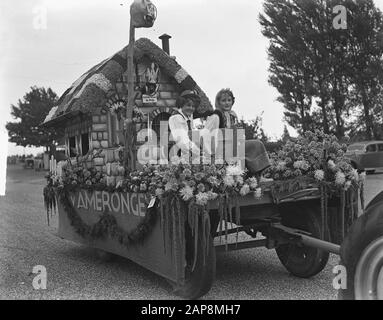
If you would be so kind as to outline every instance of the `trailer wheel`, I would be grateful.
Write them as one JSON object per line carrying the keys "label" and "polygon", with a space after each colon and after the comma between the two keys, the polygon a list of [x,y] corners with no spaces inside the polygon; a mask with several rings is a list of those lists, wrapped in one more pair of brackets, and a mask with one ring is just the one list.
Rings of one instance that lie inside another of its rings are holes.
{"label": "trailer wheel", "polygon": [[[187,256],[186,279],[184,285],[180,286],[172,282],[170,282],[173,288],[173,293],[178,296],[187,299],[197,299],[209,292],[215,279],[216,269],[216,254],[213,242],[213,238],[209,236],[209,251],[204,264],[203,257],[202,242],[200,238],[198,242],[197,259],[196,266],[192,272],[191,269],[192,252],[195,250],[190,232],[187,227],[186,246]],[[199,232],[199,238],[203,235]]]}
{"label": "trailer wheel", "polygon": [[[308,278],[317,274],[323,270],[327,263],[329,258],[329,253],[321,249],[310,247],[300,244],[283,244],[277,247],[276,250],[278,257],[285,268],[292,274],[301,278]],[[282,215],[282,224],[289,227],[294,228],[308,232],[315,238],[320,238],[322,228],[320,214],[320,208],[312,206],[302,207],[298,206],[294,206],[284,211]],[[329,241],[330,238],[328,228],[326,228],[325,236],[325,240]]]}
{"label": "trailer wheel", "polygon": [[341,246],[341,259],[340,264],[345,266],[347,274],[347,288],[339,290],[338,298],[345,300],[361,299],[364,300],[372,300],[376,299],[383,300],[383,202],[379,202],[369,208],[366,212],[356,220]]}

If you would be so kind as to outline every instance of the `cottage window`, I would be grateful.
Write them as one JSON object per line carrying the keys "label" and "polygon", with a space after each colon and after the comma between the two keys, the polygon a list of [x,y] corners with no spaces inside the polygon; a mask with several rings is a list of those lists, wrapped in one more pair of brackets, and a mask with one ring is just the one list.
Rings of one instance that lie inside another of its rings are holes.
{"label": "cottage window", "polygon": [[69,151],[69,155],[71,158],[76,156],[77,152],[76,143],[76,137],[74,136],[70,137],[69,138],[69,145],[68,143]]}
{"label": "cottage window", "polygon": [[87,133],[81,135],[81,153],[82,155],[86,155],[88,153],[89,149],[89,134]]}
{"label": "cottage window", "polygon": [[152,122],[152,129],[156,134],[158,141],[160,138],[161,130],[161,126],[164,126],[168,131],[162,130],[164,131],[163,134],[168,133],[168,135],[170,131],[168,125],[168,121],[171,115],[170,114],[166,112],[162,112],[155,117]]}

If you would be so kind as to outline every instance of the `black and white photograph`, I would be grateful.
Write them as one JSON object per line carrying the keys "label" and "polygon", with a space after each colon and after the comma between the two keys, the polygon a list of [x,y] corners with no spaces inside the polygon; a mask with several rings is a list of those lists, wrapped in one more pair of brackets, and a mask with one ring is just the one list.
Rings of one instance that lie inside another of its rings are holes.
{"label": "black and white photograph", "polygon": [[[19,0],[0,0],[0,300],[108,300],[139,301],[131,310],[140,316],[163,316],[171,318],[190,316],[242,316],[241,302],[252,300],[383,300],[383,0]],[[178,300],[184,307],[172,306]]]}

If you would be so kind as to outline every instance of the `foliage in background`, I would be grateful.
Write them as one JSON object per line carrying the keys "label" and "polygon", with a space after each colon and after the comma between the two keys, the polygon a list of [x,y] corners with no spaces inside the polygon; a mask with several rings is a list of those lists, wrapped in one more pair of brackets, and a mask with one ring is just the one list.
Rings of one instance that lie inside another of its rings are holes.
{"label": "foliage in background", "polygon": [[[382,57],[383,51],[383,16],[372,0],[345,0],[340,3],[336,0],[264,0],[264,14],[260,14],[263,35],[270,40],[268,51],[270,62],[270,74],[269,81],[279,92],[278,100],[284,105],[286,122],[300,133],[310,130],[323,129],[325,133],[334,133],[339,139],[346,134],[359,134],[361,139],[382,139],[381,121],[382,117],[381,105],[383,69]],[[335,16],[333,8],[340,4],[347,8],[347,30],[335,29],[333,23]]]}
{"label": "foliage in background", "polygon": [[18,101],[17,105],[11,105],[11,115],[18,121],[14,122],[8,122],[5,127],[8,131],[9,141],[23,147],[30,146],[38,147],[43,146],[47,148],[53,148],[55,143],[60,138],[62,134],[58,128],[54,128],[48,129],[40,127],[48,113],[57,101],[57,94],[50,88],[47,89],[34,86],[31,90],[24,95],[23,99]]}

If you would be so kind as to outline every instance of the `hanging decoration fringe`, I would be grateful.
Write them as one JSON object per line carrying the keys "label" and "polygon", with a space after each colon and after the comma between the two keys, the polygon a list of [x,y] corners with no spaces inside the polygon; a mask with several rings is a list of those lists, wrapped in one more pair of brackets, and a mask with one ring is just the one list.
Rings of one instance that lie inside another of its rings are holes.
{"label": "hanging decoration fringe", "polygon": [[43,189],[44,205],[47,216],[47,221],[48,227],[50,224],[50,219],[53,215],[53,214],[57,212],[57,200],[56,195],[52,186],[48,185]]}
{"label": "hanging decoration fringe", "polygon": [[364,182],[361,182],[360,185],[360,197],[361,205],[362,213],[364,213],[365,207],[364,189]]}

